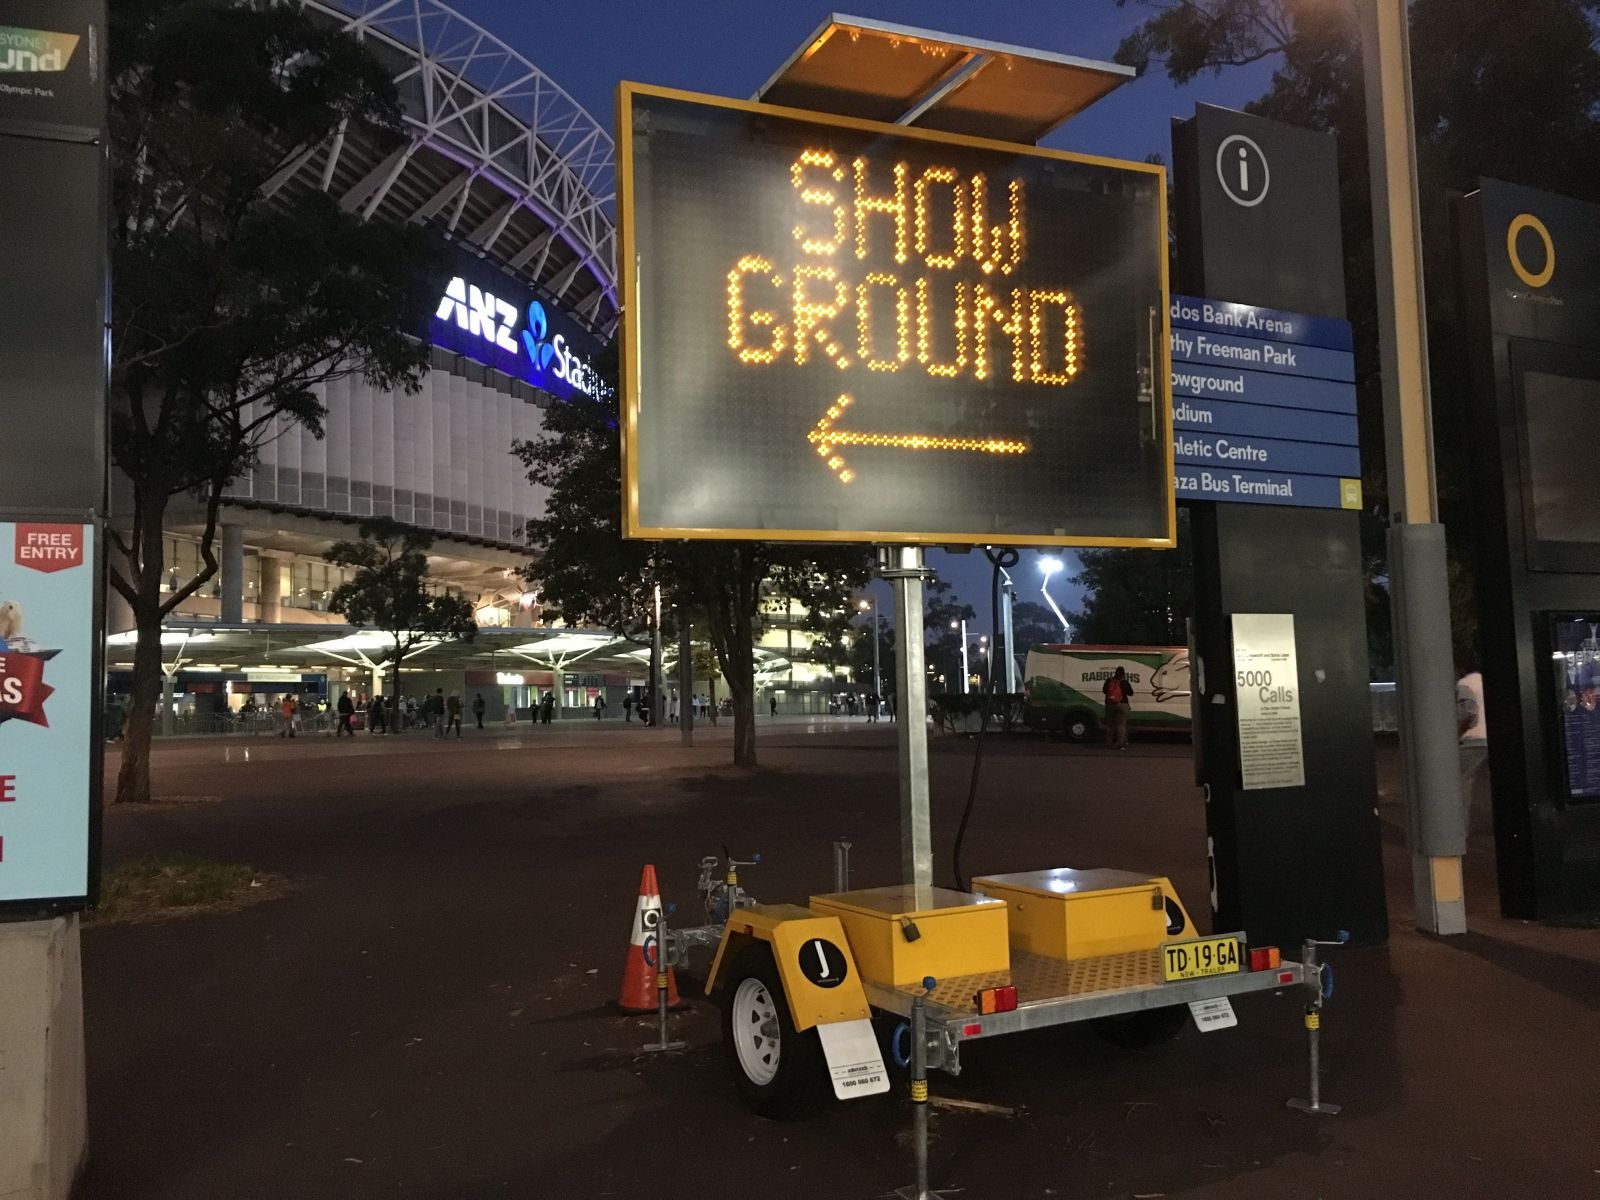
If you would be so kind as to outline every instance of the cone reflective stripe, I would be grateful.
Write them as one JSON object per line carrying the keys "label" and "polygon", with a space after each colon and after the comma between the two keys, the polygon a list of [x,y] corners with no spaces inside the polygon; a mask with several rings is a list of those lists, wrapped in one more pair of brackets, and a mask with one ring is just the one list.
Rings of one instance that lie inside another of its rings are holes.
{"label": "cone reflective stripe", "polygon": [[[662,906],[654,866],[646,864],[642,872],[636,909],[619,998],[619,1006],[626,1012],[655,1012],[658,1004],[658,969],[665,961],[659,950],[659,934]],[[680,1003],[672,970],[666,966],[665,973],[669,1004],[675,1006]]]}

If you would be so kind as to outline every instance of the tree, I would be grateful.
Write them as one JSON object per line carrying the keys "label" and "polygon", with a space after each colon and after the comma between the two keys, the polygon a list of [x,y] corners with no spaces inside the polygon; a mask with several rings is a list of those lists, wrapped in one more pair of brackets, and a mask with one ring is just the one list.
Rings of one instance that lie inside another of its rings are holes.
{"label": "tree", "polygon": [[1073,579],[1085,592],[1083,609],[1070,617],[1076,642],[1114,644],[1182,645],[1188,640],[1186,620],[1193,611],[1193,562],[1186,510],[1179,509],[1178,544],[1175,550],[1088,549],[1077,552],[1081,570]]}
{"label": "tree", "polygon": [[380,628],[392,638],[390,702],[394,703],[400,695],[400,664],[423,641],[471,641],[477,629],[470,601],[429,587],[427,553],[434,541],[431,533],[384,516],[360,522],[359,539],[336,542],[324,556],[329,563],[354,569],[355,575],[334,589],[329,606],[355,624]]}
{"label": "tree", "polygon": [[[857,634],[851,646],[851,667],[855,679],[880,689],[881,697],[887,697],[896,691],[896,663],[894,626],[891,620],[892,612],[877,611],[876,632],[873,626],[874,612],[870,604],[865,611],[857,610]],[[877,641],[877,655],[876,664],[881,676],[881,682],[874,682],[874,635]]]}
{"label": "tree", "polygon": [[[925,655],[927,664],[931,669],[928,691],[960,692],[962,679],[961,656],[962,638],[960,623],[965,620],[970,622],[976,615],[974,609],[954,595],[952,585],[946,580],[936,578],[929,581],[925,587],[924,618]],[[983,632],[969,627],[969,632],[975,638]]]}
{"label": "tree", "polygon": [[[1442,516],[1450,529],[1472,528],[1467,511],[1471,483],[1461,398],[1470,394],[1469,348],[1462,344],[1457,316],[1448,199],[1489,176],[1600,201],[1600,2],[1593,0],[1499,0],[1468,7],[1455,0],[1415,0],[1410,9],[1414,109],[1429,325],[1436,464]],[[1174,81],[1279,56],[1268,93],[1246,107],[1259,115],[1337,134],[1348,305],[1355,332],[1359,421],[1366,503],[1362,528],[1368,575],[1368,618],[1375,661],[1391,644],[1383,535],[1388,521],[1364,93],[1358,32],[1352,5],[1278,0],[1138,0],[1156,12],[1118,48],[1117,59],[1143,70],[1159,64]],[[1471,588],[1452,583],[1452,606],[1459,656],[1475,658],[1476,617]],[[1451,538],[1452,580],[1471,578],[1473,547],[1462,539]]]}
{"label": "tree", "polygon": [[575,399],[546,408],[542,438],[516,443],[511,450],[527,466],[529,480],[550,490],[544,517],[529,521],[528,538],[537,555],[525,573],[568,623],[600,625],[628,637],[647,627],[653,586],[658,581],[683,604],[706,614],[705,632],[728,685],[734,712],[734,763],[755,767],[755,640],[761,626],[760,605],[764,589],[769,587],[809,608],[837,611],[866,580],[871,562],[864,547],[817,547],[745,541],[655,542],[625,540],[622,536],[619,410],[615,385],[617,356],[613,345],[596,365],[601,375],[613,384],[603,400]]}
{"label": "tree", "polygon": [[[129,717],[116,798],[121,802],[149,799],[149,741],[161,676],[161,621],[217,573],[214,538],[223,491],[255,461],[259,446],[296,421],[319,433],[323,413],[312,388],[323,381],[357,372],[379,387],[415,387],[427,364],[428,348],[410,334],[425,327],[438,260],[424,231],[361,222],[321,191],[294,193],[265,186],[290,159],[347,121],[398,135],[400,108],[385,70],[354,38],[310,19],[296,4],[242,5],[215,0],[124,0],[112,6],[109,69],[112,194],[113,313],[109,426],[112,460],[127,480],[112,538],[111,584],[131,607],[137,634]],[[203,507],[199,571],[163,596],[163,531],[170,502],[187,493]]]}

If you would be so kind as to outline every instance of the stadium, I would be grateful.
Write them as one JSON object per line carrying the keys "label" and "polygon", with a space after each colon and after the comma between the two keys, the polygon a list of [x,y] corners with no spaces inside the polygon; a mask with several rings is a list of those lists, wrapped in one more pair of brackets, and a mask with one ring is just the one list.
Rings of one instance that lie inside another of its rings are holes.
{"label": "stadium", "polygon": [[[437,236],[449,258],[430,325],[431,367],[417,394],[376,389],[357,376],[318,387],[327,412],[325,438],[288,424],[226,495],[219,523],[220,573],[174,612],[163,632],[167,692],[162,705],[162,730],[233,728],[249,702],[292,690],[329,699],[336,690],[383,691],[378,665],[389,640],[380,632],[349,627],[327,604],[344,575],[322,557],[333,542],[354,536],[359,520],[377,514],[413,524],[434,535],[429,574],[442,587],[472,602],[481,632],[472,643],[425,646],[407,658],[402,690],[412,696],[434,688],[483,694],[493,720],[552,691],[560,709],[587,709],[602,694],[615,711],[626,689],[645,682],[649,652],[604,630],[547,627],[519,572],[530,562],[525,523],[542,512],[545,498],[508,451],[514,441],[538,436],[547,407],[604,387],[590,365],[618,328],[613,137],[542,70],[486,30],[435,0],[307,0],[307,11],[354,34],[390,72],[402,102],[405,134],[399,142],[353,123],[293,155],[265,186],[274,195],[319,188],[364,220],[419,224]],[[172,591],[197,570],[204,513],[175,505],[165,531],[164,572]],[[765,686],[803,687],[816,671],[790,657],[805,636],[779,618],[759,656]],[[112,693],[127,691],[134,638],[130,613],[114,591],[109,596],[108,666]]]}

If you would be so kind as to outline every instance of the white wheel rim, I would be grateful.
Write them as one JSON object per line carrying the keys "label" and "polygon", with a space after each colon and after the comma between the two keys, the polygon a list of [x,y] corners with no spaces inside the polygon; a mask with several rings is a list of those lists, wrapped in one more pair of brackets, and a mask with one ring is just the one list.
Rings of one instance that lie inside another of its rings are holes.
{"label": "white wheel rim", "polygon": [[747,1078],[758,1087],[770,1084],[777,1075],[780,1055],[780,1032],[777,1009],[767,985],[761,979],[750,977],[739,982],[732,1001],[731,1021],[734,1044],[741,1069]]}

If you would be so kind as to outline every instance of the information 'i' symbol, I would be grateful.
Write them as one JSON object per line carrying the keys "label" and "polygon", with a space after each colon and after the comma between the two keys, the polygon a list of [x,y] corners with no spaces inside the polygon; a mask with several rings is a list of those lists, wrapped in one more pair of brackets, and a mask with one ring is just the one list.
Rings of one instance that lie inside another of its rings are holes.
{"label": "information 'i' symbol", "polygon": [[1234,134],[1224,139],[1218,147],[1215,166],[1219,183],[1230,200],[1243,207],[1255,207],[1265,199],[1270,182],[1270,170],[1265,156],[1258,144],[1242,134]]}

